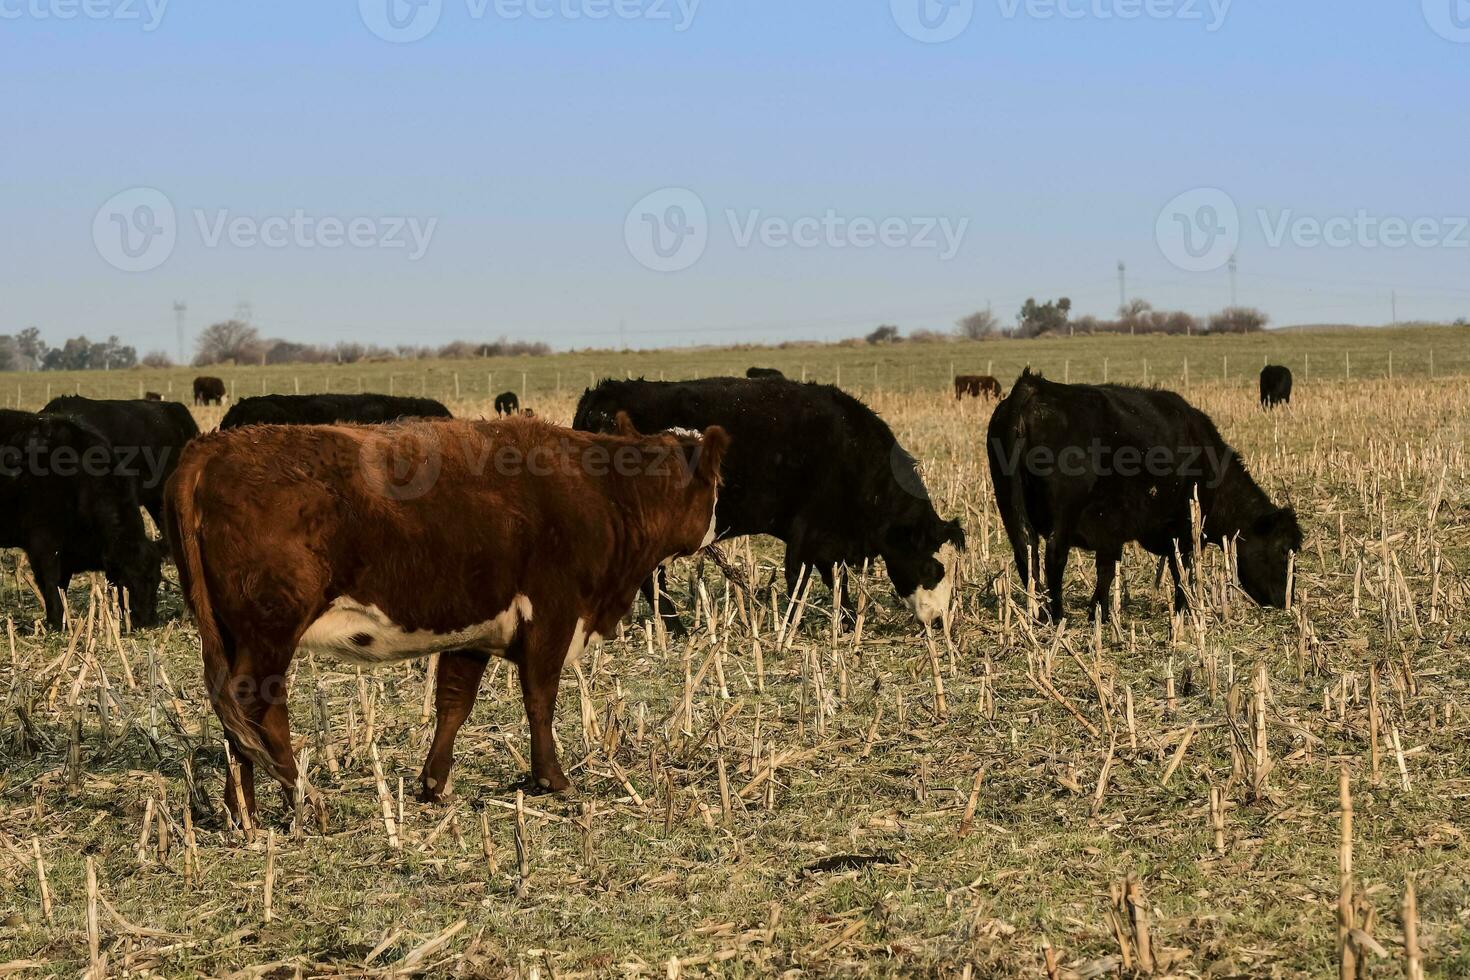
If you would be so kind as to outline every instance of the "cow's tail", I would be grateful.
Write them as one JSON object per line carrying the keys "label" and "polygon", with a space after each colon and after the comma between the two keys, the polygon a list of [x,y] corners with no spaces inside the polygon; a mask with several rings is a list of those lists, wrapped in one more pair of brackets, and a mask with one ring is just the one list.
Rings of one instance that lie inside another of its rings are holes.
{"label": "cow's tail", "polygon": [[234,744],[256,765],[279,779],[277,768],[256,727],[247,716],[232,683],[232,648],[214,613],[201,548],[201,526],[196,497],[202,476],[203,460],[196,454],[186,453],[169,484],[165,499],[167,531],[184,596],[194,616],[201,643],[204,679],[213,704],[224,728]]}
{"label": "cow's tail", "polygon": [[[1027,448],[1026,410],[1036,393],[1040,375],[1033,374],[1028,367],[1016,381],[1011,392],[995,409],[987,435],[992,476],[1003,522],[1014,551],[1019,570],[1027,580],[1035,573],[1040,557],[1034,553],[1038,539],[1031,522],[1027,503],[1024,458]],[[1020,563],[1029,550],[1029,567],[1022,568]]]}

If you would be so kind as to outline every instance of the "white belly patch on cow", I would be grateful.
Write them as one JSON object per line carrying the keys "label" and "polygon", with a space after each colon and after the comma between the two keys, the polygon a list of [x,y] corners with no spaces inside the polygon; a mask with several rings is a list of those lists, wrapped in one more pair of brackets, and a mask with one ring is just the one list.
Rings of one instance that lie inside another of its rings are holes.
{"label": "white belly patch on cow", "polygon": [[369,666],[424,657],[449,650],[470,649],[492,652],[504,651],[510,646],[521,623],[532,619],[532,604],[527,596],[517,593],[509,607],[490,620],[450,631],[405,630],[375,605],[365,605],[348,596],[340,596],[304,632],[297,646],[297,653],[317,653],[362,666]]}

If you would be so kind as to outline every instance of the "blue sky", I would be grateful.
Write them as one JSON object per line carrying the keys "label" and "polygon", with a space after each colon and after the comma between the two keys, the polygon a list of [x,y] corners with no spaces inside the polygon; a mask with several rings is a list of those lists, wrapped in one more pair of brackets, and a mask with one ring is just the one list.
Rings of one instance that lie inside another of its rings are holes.
{"label": "blue sky", "polygon": [[[310,341],[432,342],[511,335],[568,346],[655,345],[852,336],[882,322],[938,330],[988,302],[1007,320],[1026,297],[1071,296],[1078,311],[1109,315],[1118,304],[1117,261],[1127,261],[1130,295],[1203,314],[1229,303],[1228,251],[1237,251],[1239,301],[1267,309],[1275,323],[1389,321],[1394,290],[1400,319],[1470,317],[1470,146],[1463,104],[1470,76],[1470,3],[1460,0],[1373,2],[1150,0],[956,0],[703,0],[530,0],[393,0],[398,24],[432,28],[421,40],[392,42],[385,1],[233,4],[112,0],[0,0],[0,151],[5,179],[0,188],[0,333],[36,324],[48,338],[116,333],[141,349],[174,349],[171,303],[185,300],[194,331],[249,301],[263,333]],[[144,271],[124,271],[117,237],[158,231],[160,197],[172,211],[172,238],[136,237]],[[1193,223],[1219,241],[1210,255],[1181,255],[1177,239]],[[950,40],[935,44],[910,36],[919,3]],[[1200,188],[1222,190],[1235,215],[1200,210]],[[647,245],[681,246],[667,272]],[[1336,221],[1329,245],[1312,228]]]}

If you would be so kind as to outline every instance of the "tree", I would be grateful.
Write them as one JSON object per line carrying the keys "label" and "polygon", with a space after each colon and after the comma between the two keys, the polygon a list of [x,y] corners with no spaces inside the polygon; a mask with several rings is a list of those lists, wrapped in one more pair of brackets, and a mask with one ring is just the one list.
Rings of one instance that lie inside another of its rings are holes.
{"label": "tree", "polygon": [[40,335],[39,328],[32,326],[20,332],[15,338],[17,351],[23,370],[35,370],[41,367],[48,349],[47,345]]}
{"label": "tree", "polygon": [[881,325],[865,337],[867,344],[880,344],[897,342],[902,338],[898,326],[888,325]]}
{"label": "tree", "polygon": [[972,340],[981,340],[988,339],[994,336],[998,327],[998,318],[988,309],[973,313],[960,319],[956,324],[957,333],[964,338]]}
{"label": "tree", "polygon": [[1209,317],[1208,328],[1210,333],[1249,333],[1263,331],[1270,318],[1260,310],[1247,307],[1230,307]]}
{"label": "tree", "polygon": [[159,350],[155,350],[147,352],[141,360],[141,364],[145,367],[157,369],[170,368],[174,366],[172,359],[166,352]]}
{"label": "tree", "polygon": [[1072,303],[1069,298],[1063,297],[1056,301],[1038,304],[1033,297],[1027,299],[1018,316],[1017,337],[1030,338],[1049,333],[1060,333],[1066,326]]}
{"label": "tree", "polygon": [[236,319],[210,325],[201,332],[196,345],[197,351],[194,363],[199,366],[232,361],[238,363],[254,363],[260,360],[263,350],[258,331],[253,327]]}

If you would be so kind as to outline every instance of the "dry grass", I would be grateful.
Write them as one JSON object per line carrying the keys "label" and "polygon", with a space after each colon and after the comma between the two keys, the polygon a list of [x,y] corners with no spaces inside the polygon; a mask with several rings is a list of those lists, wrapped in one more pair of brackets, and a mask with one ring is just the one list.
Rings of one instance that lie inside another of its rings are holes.
{"label": "dry grass", "polygon": [[[292,717],[331,808],[328,834],[292,827],[292,809],[264,794],[267,829],[250,842],[221,823],[219,729],[201,693],[196,637],[188,624],[114,638],[80,583],[71,596],[79,628],[70,636],[33,636],[40,604],[7,573],[0,603],[16,622],[14,646],[0,656],[0,973],[75,974],[92,965],[88,907],[98,959],[109,973],[309,975],[399,971],[472,975],[876,974],[1078,976],[1140,971],[1186,976],[1320,976],[1338,969],[1340,914],[1365,976],[1404,973],[1403,893],[1416,882],[1415,933],[1426,976],[1470,975],[1470,721],[1470,668],[1464,663],[1470,559],[1470,377],[1402,377],[1393,382],[1302,381],[1294,409],[1263,415],[1247,382],[1191,378],[1191,396],[1244,454],[1272,496],[1293,501],[1307,531],[1295,610],[1261,610],[1227,587],[1219,551],[1209,553],[1201,615],[1172,623],[1151,562],[1130,552],[1119,628],[1095,633],[1079,616],[1090,590],[1090,562],[1073,558],[1068,599],[1080,620],[1063,631],[1029,626],[996,515],[980,444],[987,408],[898,384],[867,396],[920,459],[942,512],[963,517],[970,540],[950,638],[920,634],[880,574],[866,581],[862,634],[834,636],[825,590],[809,595],[798,627],[778,638],[790,597],[733,593],[711,566],[680,565],[672,578],[687,611],[691,578],[701,574],[710,602],[688,644],[648,636],[636,621],[565,674],[557,730],[576,795],[527,798],[518,822],[515,787],[525,768],[526,725],[512,673],[497,667],[458,743],[454,804],[422,807],[410,795],[427,743],[423,664],[358,675],[326,661],[297,665]],[[772,579],[780,553],[764,539],[728,549],[757,585]],[[1340,881],[1339,771],[1346,767],[1353,810],[1351,875]],[[400,847],[390,846],[372,760],[376,748]],[[1470,364],[1470,344],[1445,334],[1438,364]],[[575,393],[538,397],[540,414],[568,419]],[[1295,335],[1292,353],[1331,350],[1334,337]],[[1099,360],[1077,357],[1072,378],[1097,376]],[[1122,337],[1109,369],[1137,363]],[[773,359],[736,351],[708,360],[762,363]],[[45,868],[48,916],[34,867],[37,848]],[[193,849],[184,833],[193,772]]]}

